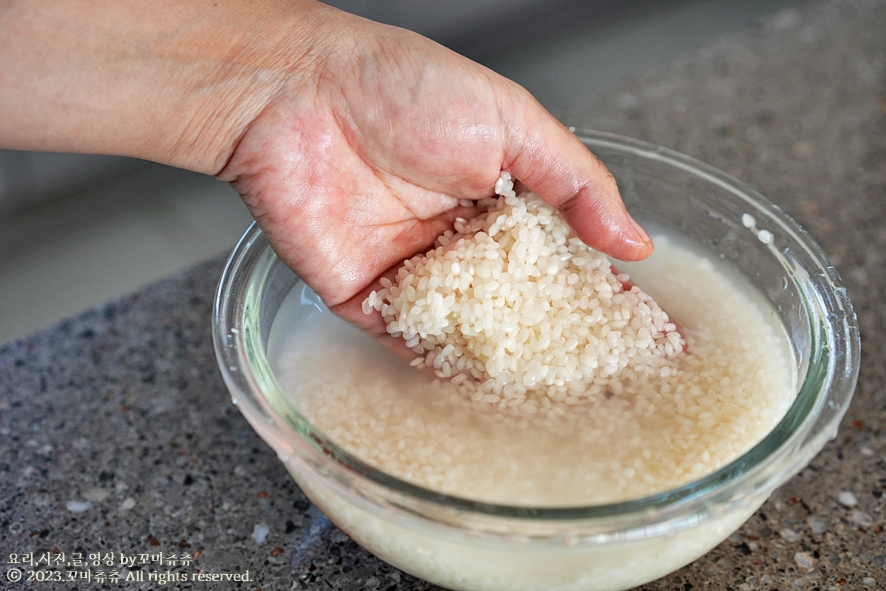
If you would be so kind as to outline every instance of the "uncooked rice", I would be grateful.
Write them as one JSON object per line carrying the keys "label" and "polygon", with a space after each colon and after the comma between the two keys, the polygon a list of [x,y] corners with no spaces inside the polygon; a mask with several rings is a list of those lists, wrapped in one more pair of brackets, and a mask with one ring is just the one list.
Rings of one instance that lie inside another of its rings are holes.
{"label": "uncooked rice", "polygon": [[627,275],[615,273],[608,258],[581,242],[557,211],[531,192],[516,196],[511,176],[504,172],[494,187],[500,197],[481,202],[486,211],[470,221],[456,220],[455,229],[440,236],[433,250],[404,262],[393,283],[383,278],[382,289],[372,292],[362,306],[367,314],[382,312],[389,334],[402,338],[419,357],[412,365],[432,368],[438,377],[451,379],[471,399],[490,403],[506,400],[510,406],[524,406],[530,412],[541,395],[560,402],[603,395],[614,388],[644,384],[653,376],[670,376],[687,343],[659,305],[638,287],[629,285]]}
{"label": "uncooked rice", "polygon": [[[792,360],[785,336],[767,304],[705,257],[657,234],[656,251],[649,260],[629,266],[631,273],[679,323],[687,348],[633,347],[647,362],[628,361],[609,377],[594,377],[577,388],[540,378],[535,387],[501,385],[500,395],[494,389],[508,369],[485,381],[449,360],[449,371],[436,361],[450,344],[434,354],[435,341],[418,361],[453,377],[438,378],[408,366],[375,340],[327,312],[316,314],[321,301],[305,287],[291,293],[274,323],[270,347],[276,375],[288,399],[317,431],[361,460],[393,476],[437,491],[487,502],[531,506],[570,506],[612,502],[645,496],[685,484],[728,464],[762,439],[784,415],[793,398]],[[544,204],[510,195],[492,204],[483,222],[509,231],[506,211],[538,212],[548,225]],[[479,263],[453,274],[447,254],[472,242],[475,252],[498,251],[492,240],[452,236],[445,236],[434,259],[454,278],[464,272],[478,275]],[[566,324],[546,326],[552,352],[543,362],[550,366],[577,348],[566,340],[581,326],[564,308]],[[611,299],[635,297],[652,311],[654,302],[641,300],[638,291],[620,289],[625,277],[612,277],[603,263],[592,263],[612,291]],[[559,282],[545,275],[529,276],[534,290],[542,280],[561,298],[551,298],[553,309],[567,292],[582,301],[575,290],[579,283]],[[467,342],[486,344],[495,352],[495,339],[479,329],[458,343],[473,356]],[[563,269],[577,260],[598,260],[575,243],[578,253],[560,259],[546,253],[537,256],[560,261]],[[435,287],[448,311],[456,306],[445,280]],[[623,321],[617,330],[622,341],[636,318],[616,318],[613,311],[609,323]],[[383,287],[381,312],[388,315],[394,284]],[[484,304],[502,297],[503,282],[496,293],[471,294]],[[676,334],[670,322],[658,317],[663,334]],[[432,337],[411,328],[416,346]],[[434,313],[414,321],[443,324]],[[545,331],[537,330],[530,337],[546,345]],[[502,319],[502,308],[492,307],[494,319]],[[597,323],[582,333],[596,336]],[[450,359],[455,345],[442,356]],[[407,272],[416,275],[417,262]]]}

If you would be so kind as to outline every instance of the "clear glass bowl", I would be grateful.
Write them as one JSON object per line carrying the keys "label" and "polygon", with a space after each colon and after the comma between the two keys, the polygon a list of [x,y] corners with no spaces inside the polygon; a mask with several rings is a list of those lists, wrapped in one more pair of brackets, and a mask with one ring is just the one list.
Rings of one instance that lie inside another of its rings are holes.
{"label": "clear glass bowl", "polygon": [[[366,465],[312,427],[286,399],[266,357],[270,328],[284,296],[302,282],[274,254],[260,230],[253,224],[236,247],[221,278],[215,303],[213,335],[219,364],[235,403],[256,431],[271,445],[305,493],[332,521],[367,549],[403,570],[449,589],[558,589],[627,589],[661,577],[702,555],[734,532],[778,486],[804,467],[836,433],[857,381],[860,348],[857,321],[840,279],[820,249],[792,219],[758,193],[716,169],[672,151],[634,140],[597,132],[579,131],[576,135],[612,170],[631,213],[642,223],[682,237],[728,263],[769,301],[783,324],[795,357],[796,399],[784,418],[764,440],[727,466],[690,484],[652,496],[608,505],[566,508],[516,507],[480,503],[418,487]],[[748,214],[756,223],[755,229],[747,228]]]}

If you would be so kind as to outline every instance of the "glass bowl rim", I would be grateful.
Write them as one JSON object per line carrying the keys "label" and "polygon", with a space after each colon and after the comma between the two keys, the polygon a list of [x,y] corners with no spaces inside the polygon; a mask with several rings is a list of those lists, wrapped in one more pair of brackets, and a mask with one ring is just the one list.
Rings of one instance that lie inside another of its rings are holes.
{"label": "glass bowl rim", "polygon": [[[839,276],[817,244],[790,216],[750,187],[714,167],[667,148],[610,133],[570,128],[589,148],[604,147],[671,165],[728,190],[747,204],[754,214],[772,221],[800,247],[803,257],[813,268],[802,267],[809,275],[815,275],[824,292],[815,294],[810,321],[817,320],[824,326],[825,341],[817,344],[825,350],[824,366],[817,372],[808,371],[803,384],[797,384],[801,393],[811,374],[821,379],[803,418],[783,433],[797,406],[799,395],[778,425],[757,445],[719,470],[681,486],[644,497],[614,503],[568,507],[534,507],[489,503],[441,493],[406,481],[369,466],[317,432],[304,433],[276,411],[261,387],[262,378],[270,377],[271,383],[279,388],[261,346],[255,360],[254,344],[260,344],[260,331],[244,329],[245,308],[242,295],[250,288],[256,267],[264,264],[268,271],[276,256],[256,223],[247,230],[228,259],[218,285],[213,312],[213,340],[219,365],[234,402],[263,438],[274,437],[278,454],[291,453],[293,433],[299,441],[325,453],[330,472],[344,472],[348,477],[366,480],[386,491],[438,507],[493,518],[556,521],[595,521],[643,515],[648,516],[676,509],[701,512],[715,502],[741,502],[750,491],[770,490],[804,467],[835,433],[852,397],[859,369],[860,343],[857,320]],[[311,425],[293,406],[292,410],[305,425]]]}

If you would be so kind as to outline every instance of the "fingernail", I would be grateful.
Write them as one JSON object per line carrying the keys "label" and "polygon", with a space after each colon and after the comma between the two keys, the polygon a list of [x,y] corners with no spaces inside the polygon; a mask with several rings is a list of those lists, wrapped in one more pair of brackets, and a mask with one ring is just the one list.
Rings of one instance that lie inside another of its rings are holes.
{"label": "fingernail", "polygon": [[642,227],[633,217],[629,215],[628,217],[638,236],[644,243],[648,244],[652,244],[652,240],[648,233]]}

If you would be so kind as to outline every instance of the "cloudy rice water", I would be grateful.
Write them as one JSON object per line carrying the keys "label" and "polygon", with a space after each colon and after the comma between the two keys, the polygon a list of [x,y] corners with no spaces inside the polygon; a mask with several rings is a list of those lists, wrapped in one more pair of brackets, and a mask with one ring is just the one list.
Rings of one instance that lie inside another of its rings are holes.
{"label": "cloudy rice water", "polygon": [[576,239],[557,212],[532,195],[515,196],[508,186],[498,186],[502,198],[485,202],[486,212],[441,237],[434,250],[407,262],[395,281],[386,281],[365,301],[364,311],[384,315],[391,333],[406,340],[417,356],[411,366],[371,338],[330,314],[307,288],[298,286],[283,305],[272,330],[270,355],[277,378],[290,400],[317,429],[361,460],[403,480],[456,496],[500,504],[551,507],[601,504],[641,497],[688,483],[729,463],[762,439],[788,410],[794,389],[787,340],[771,313],[754,294],[704,256],[663,236],[656,236],[657,249],[649,260],[630,265],[631,277],[613,270],[609,261]]}

